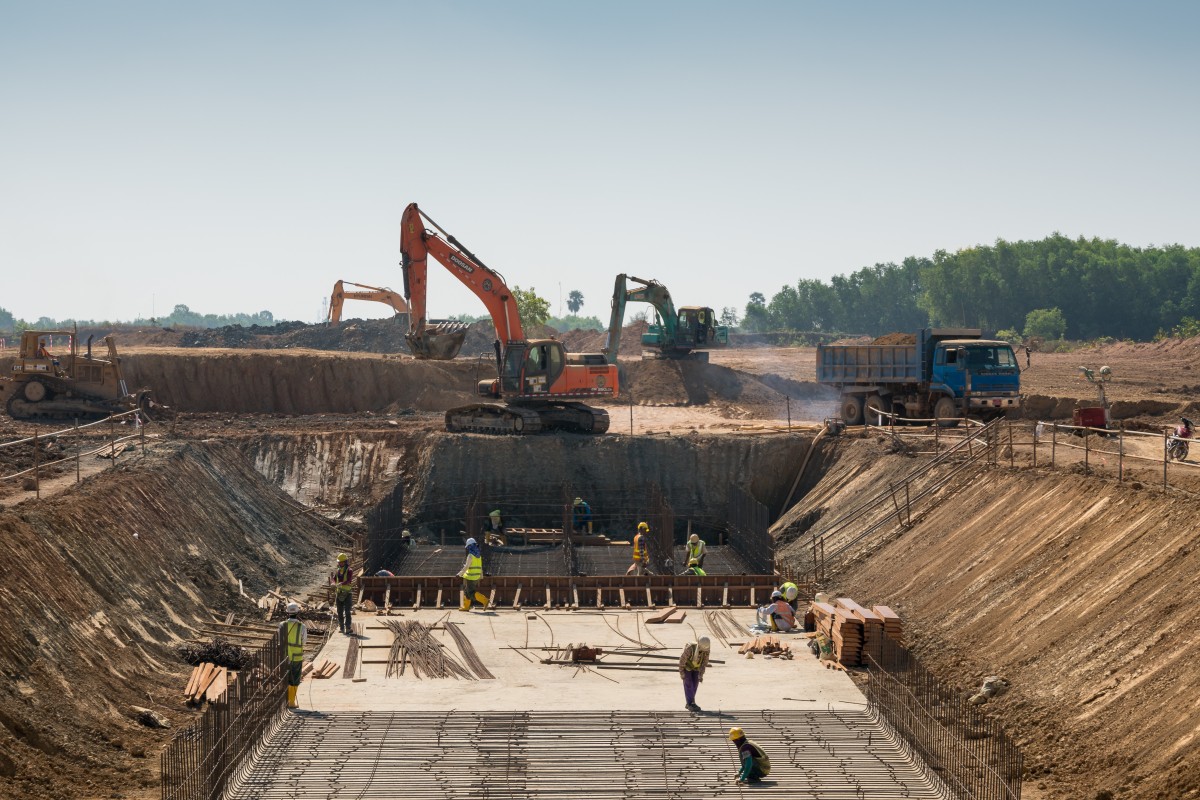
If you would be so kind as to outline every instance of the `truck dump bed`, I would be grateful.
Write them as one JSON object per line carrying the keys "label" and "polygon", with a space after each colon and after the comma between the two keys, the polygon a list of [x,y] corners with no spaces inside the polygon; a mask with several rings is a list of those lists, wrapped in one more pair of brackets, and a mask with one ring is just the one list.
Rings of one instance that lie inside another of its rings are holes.
{"label": "truck dump bed", "polygon": [[859,384],[872,383],[885,384],[914,383],[921,380],[922,366],[918,358],[918,347],[914,344],[902,345],[819,345],[816,354],[817,382],[827,384]]}

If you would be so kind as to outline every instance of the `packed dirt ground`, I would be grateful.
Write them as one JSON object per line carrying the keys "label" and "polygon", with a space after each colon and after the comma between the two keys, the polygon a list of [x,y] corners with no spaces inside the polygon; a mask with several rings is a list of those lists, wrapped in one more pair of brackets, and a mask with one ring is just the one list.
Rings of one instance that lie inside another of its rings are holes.
{"label": "packed dirt ground", "polygon": [[[170,653],[173,634],[230,605],[226,557],[258,539],[263,525],[303,531],[242,565],[248,592],[262,590],[333,547],[328,527],[307,519],[244,457],[266,440],[342,433],[359,438],[403,435],[413,461],[421,435],[441,430],[444,410],[473,398],[469,388],[492,368],[487,359],[465,357],[449,363],[414,362],[377,322],[360,327],[351,321],[338,336],[298,327],[286,343],[275,334],[229,332],[199,348],[175,331],[117,338],[132,383],[152,386],[177,415],[148,427],[158,455],[92,461],[95,477],[74,490],[73,464],[58,467],[58,486],[41,502],[0,510],[5,600],[15,617],[0,633],[0,777],[8,781],[0,796],[95,797],[155,795],[154,749],[170,735],[133,722],[129,707],[150,706],[180,725],[189,715],[172,700],[185,669]],[[1016,446],[1011,470],[1001,457],[993,492],[963,495],[837,578],[837,589],[902,610],[919,656],[966,695],[985,674],[1005,673],[1015,690],[988,707],[1027,749],[1026,798],[1200,797],[1196,750],[1179,709],[1195,705],[1182,691],[1198,681],[1195,637],[1173,622],[1200,601],[1193,593],[1195,527],[1190,495],[1151,493],[1162,467],[1132,464],[1119,485],[1111,455],[1083,470],[1081,450],[1063,443],[1056,455],[1069,469],[1046,470],[1043,439],[1035,469],[1029,450]],[[813,382],[814,348],[744,347],[711,352],[711,363],[644,361],[623,345],[624,394],[608,406],[615,436],[781,436],[789,426],[809,432],[836,410],[836,396]],[[1198,410],[1200,339],[1139,344],[1119,343],[1067,353],[1034,353],[1022,376],[1028,414],[1017,435],[1029,439],[1034,420],[1068,421],[1076,404],[1094,404],[1098,392],[1080,375],[1079,366],[1112,368],[1107,393],[1115,419],[1131,430],[1160,431]],[[825,446],[846,449],[841,457],[898,473],[915,463],[911,455],[886,452],[884,438]],[[125,541],[131,522],[209,544],[180,564],[177,547],[161,541],[147,554]],[[210,520],[197,498],[216,497],[235,484],[253,487],[238,509]],[[159,457],[198,463],[187,486],[158,477]],[[57,429],[53,423],[33,425],[0,417],[0,443]],[[32,464],[32,447],[0,448],[0,472],[6,475]],[[1200,492],[1200,470],[1171,467],[1171,484]],[[20,481],[0,485],[6,506],[34,496]],[[67,587],[46,585],[44,577],[65,573],[81,576]],[[339,503],[378,501],[377,486]],[[138,610],[112,619],[128,595]],[[341,346],[362,338],[382,353]],[[153,597],[191,598],[186,610]],[[321,350],[299,341],[322,334]],[[579,347],[597,347],[578,333]]]}

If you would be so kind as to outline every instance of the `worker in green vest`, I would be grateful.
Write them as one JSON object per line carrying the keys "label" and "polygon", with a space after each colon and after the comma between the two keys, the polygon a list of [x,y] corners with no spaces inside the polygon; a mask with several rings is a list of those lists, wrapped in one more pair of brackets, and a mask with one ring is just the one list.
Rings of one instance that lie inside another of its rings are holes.
{"label": "worker in green vest", "polygon": [[298,708],[297,695],[303,669],[304,649],[307,637],[307,627],[297,617],[300,608],[297,603],[291,602],[285,607],[289,617],[279,625],[281,639],[283,640],[289,669],[288,678],[287,705],[289,709]]}
{"label": "worker in green vest", "polygon": [[485,611],[488,606],[487,597],[478,591],[478,585],[483,576],[483,567],[480,547],[474,538],[467,538],[465,548],[467,552],[465,562],[457,575],[462,578],[462,600],[461,611],[470,611],[473,599],[481,605]]}

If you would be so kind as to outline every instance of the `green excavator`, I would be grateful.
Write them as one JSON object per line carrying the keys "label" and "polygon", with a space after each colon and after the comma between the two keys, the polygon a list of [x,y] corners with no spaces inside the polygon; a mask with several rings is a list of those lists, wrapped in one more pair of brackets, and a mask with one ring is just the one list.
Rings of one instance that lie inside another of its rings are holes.
{"label": "green excavator", "polygon": [[[708,348],[728,346],[729,328],[718,324],[712,308],[687,305],[676,310],[668,289],[660,282],[619,273],[615,281],[611,309],[610,324],[602,351],[611,364],[617,363],[626,304],[630,302],[646,302],[655,309],[655,320],[642,336],[643,357],[708,360]],[[630,289],[628,283],[639,284]]]}

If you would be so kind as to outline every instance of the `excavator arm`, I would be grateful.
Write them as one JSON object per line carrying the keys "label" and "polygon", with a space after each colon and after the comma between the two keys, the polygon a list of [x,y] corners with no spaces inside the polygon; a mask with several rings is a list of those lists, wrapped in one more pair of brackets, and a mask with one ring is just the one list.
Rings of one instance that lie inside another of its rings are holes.
{"label": "excavator arm", "polygon": [[[615,281],[611,310],[610,323],[603,351],[609,363],[617,364],[625,307],[628,302],[642,302],[650,304],[656,311],[665,330],[668,340],[673,340],[678,323],[678,315],[669,292],[663,284],[653,279],[649,280],[623,274],[618,274]],[[628,281],[641,285],[632,289],[627,288]]]}
{"label": "excavator arm", "polygon": [[[397,314],[409,313],[409,306],[401,295],[389,289],[364,285],[342,280],[338,280],[334,285],[330,300],[327,322],[334,325],[340,323],[343,305],[345,300],[355,300],[374,301],[389,304]],[[364,291],[351,290],[347,291],[345,285],[352,286]]]}
{"label": "excavator arm", "polygon": [[[444,360],[453,358],[461,348],[465,331],[446,332],[430,324],[427,315],[427,292],[428,260],[431,255],[485,304],[495,327],[497,340],[505,345],[526,340],[515,298],[500,274],[492,270],[420,210],[415,202],[406,208],[402,217],[400,246],[404,279],[404,293],[410,307],[411,318],[410,329],[406,338],[415,357]],[[435,230],[427,230],[423,221],[427,221]]]}

